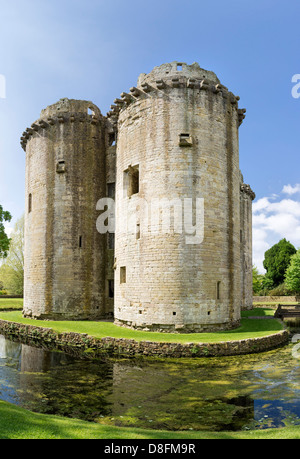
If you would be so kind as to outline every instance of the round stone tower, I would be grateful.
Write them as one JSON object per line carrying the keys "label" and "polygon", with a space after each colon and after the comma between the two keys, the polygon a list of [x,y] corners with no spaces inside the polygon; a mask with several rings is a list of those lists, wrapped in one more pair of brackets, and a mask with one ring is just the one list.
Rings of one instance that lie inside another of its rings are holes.
{"label": "round stone tower", "polygon": [[63,99],[41,112],[40,118],[25,131],[21,139],[22,146],[26,152],[26,199],[25,224],[25,274],[24,297],[24,315],[39,318],[66,319],[79,319],[105,317],[104,291],[105,238],[96,231],[96,221],[97,217],[96,204],[98,200],[106,195],[105,164],[106,120],[92,102]]}
{"label": "round stone tower", "polygon": [[190,65],[174,62],[154,68],[152,73],[140,75],[137,85],[116,99],[108,116],[117,123],[118,134],[117,141],[115,276],[115,322],[120,325],[151,330],[192,332],[228,329],[239,326],[241,305],[240,206],[240,182],[238,129],[246,111],[238,109],[238,98],[222,85],[214,72],[204,70],[196,63]]}

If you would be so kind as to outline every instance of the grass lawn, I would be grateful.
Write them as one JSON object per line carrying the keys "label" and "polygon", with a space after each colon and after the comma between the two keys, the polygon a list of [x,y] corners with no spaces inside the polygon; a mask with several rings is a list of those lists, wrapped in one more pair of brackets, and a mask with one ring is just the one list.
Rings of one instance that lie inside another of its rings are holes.
{"label": "grass lawn", "polygon": [[137,341],[179,342],[183,343],[196,342],[216,342],[238,340],[266,336],[278,332],[284,328],[281,322],[273,318],[261,320],[262,319],[251,319],[246,316],[269,315],[269,310],[258,309],[244,312],[246,317],[242,318],[240,327],[233,330],[211,333],[174,334],[170,333],[148,332],[133,330],[117,326],[111,322],[99,321],[46,321],[23,318],[21,311],[0,311],[0,319],[21,323],[50,328],[59,333],[66,332],[86,333],[91,336],[98,338],[108,337],[133,339]]}
{"label": "grass lawn", "polygon": [[0,439],[107,439],[111,440],[118,439],[130,439],[134,440],[143,439],[183,439],[187,440],[206,439],[300,439],[300,431],[299,427],[289,427],[281,429],[273,429],[229,432],[215,432],[193,431],[177,432],[142,429],[136,428],[126,428],[102,425],[95,423],[49,415],[34,413],[6,402],[0,401]]}
{"label": "grass lawn", "polygon": [[2,298],[0,295],[0,311],[4,309],[15,309],[19,310],[23,308],[23,299],[21,298]]}
{"label": "grass lawn", "polygon": [[[300,427],[289,427],[281,429],[274,429],[228,432],[212,432],[196,431],[176,432],[140,429],[134,427],[128,428],[107,426],[79,420],[35,413],[0,400],[0,439],[105,439],[109,440],[126,439],[136,440],[143,439],[155,440],[166,439],[170,440],[225,439],[300,439]],[[40,321],[23,318],[20,311],[0,311],[0,319],[50,328],[58,332],[72,332],[85,333],[99,338],[109,336],[120,338],[127,338],[139,340],[194,342],[210,342],[245,339],[250,337],[263,336],[282,330],[281,322],[273,319],[249,319],[248,316],[264,316],[273,315],[273,310],[259,308],[255,310],[243,312],[241,326],[237,329],[225,332],[184,335],[136,331],[119,327],[110,322],[74,321]]]}

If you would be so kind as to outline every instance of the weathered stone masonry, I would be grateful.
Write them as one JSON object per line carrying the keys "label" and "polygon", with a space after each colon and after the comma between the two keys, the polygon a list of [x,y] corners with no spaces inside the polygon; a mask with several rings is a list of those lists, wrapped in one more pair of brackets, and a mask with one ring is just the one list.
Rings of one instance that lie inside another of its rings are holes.
{"label": "weathered stone masonry", "polygon": [[106,357],[125,357],[148,356],[174,358],[186,358],[220,356],[229,356],[256,353],[267,351],[287,344],[289,337],[289,333],[286,329],[268,336],[241,340],[237,340],[213,343],[198,342],[185,343],[165,342],[138,341],[131,339],[125,339],[109,337],[97,338],[84,334],[70,332],[68,333],[58,333],[49,328],[47,328],[0,320],[0,331],[6,336],[17,339],[22,342],[51,350],[57,349],[68,353],[72,355],[82,357],[86,359],[92,359]]}
{"label": "weathered stone masonry", "polygon": [[[113,314],[117,324],[141,329],[186,332],[227,329],[239,325],[241,308],[252,308],[252,201],[255,196],[249,185],[245,185],[239,168],[238,128],[245,117],[245,110],[238,108],[238,98],[222,85],[214,73],[200,68],[197,63],[190,65],[175,62],[154,68],[152,72],[140,75],[137,85],[116,99],[106,117],[102,116],[99,109],[91,102],[64,99],[42,111],[40,119],[24,132],[21,143],[26,152],[25,282],[24,315],[41,318],[68,319],[91,319],[108,317]],[[107,196],[115,199],[115,234],[100,234],[96,229],[97,201]],[[197,222],[195,233],[190,232]]]}

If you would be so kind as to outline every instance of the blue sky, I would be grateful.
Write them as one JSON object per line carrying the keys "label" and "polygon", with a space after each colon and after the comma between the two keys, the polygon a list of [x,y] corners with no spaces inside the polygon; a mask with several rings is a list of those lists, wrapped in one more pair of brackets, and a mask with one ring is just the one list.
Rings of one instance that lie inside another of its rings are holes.
{"label": "blue sky", "polygon": [[246,183],[250,184],[257,196],[253,208],[253,232],[254,262],[261,270],[264,251],[284,236],[296,246],[300,247],[300,227],[299,126],[300,100],[292,97],[292,76],[300,73],[299,51],[300,47],[300,3],[295,0],[287,2],[272,0],[232,0],[211,2],[199,0],[154,0],[147,2],[132,0],[89,1],[69,0],[12,0],[8,2],[0,0],[0,73],[6,80],[5,98],[0,97],[0,203],[13,214],[12,225],[24,212],[24,186],[25,155],[18,142],[22,132],[38,118],[42,109],[63,97],[92,100],[105,115],[115,98],[135,84],[140,73],[148,73],[155,66],[176,60],[190,64],[196,61],[204,68],[215,72],[223,84],[240,97],[239,107],[247,109],[246,118],[240,129],[240,165]]}

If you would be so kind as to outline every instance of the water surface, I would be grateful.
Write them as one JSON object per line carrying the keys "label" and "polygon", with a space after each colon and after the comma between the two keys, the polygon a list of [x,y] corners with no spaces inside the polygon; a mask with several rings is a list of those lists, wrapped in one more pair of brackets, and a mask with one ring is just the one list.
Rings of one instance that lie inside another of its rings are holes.
{"label": "water surface", "polygon": [[112,359],[92,361],[81,360],[60,352],[52,352],[11,341],[0,335],[0,399],[37,412],[67,416],[105,424],[176,430],[226,430],[259,429],[300,424],[300,360],[293,355],[294,344],[265,353],[231,357],[184,359]]}

